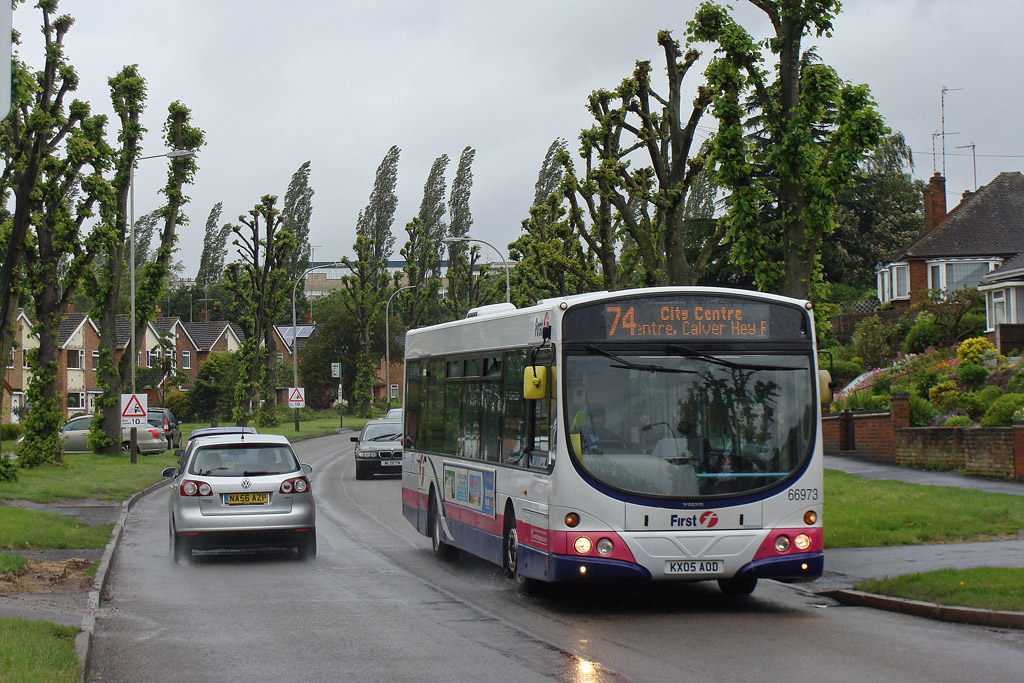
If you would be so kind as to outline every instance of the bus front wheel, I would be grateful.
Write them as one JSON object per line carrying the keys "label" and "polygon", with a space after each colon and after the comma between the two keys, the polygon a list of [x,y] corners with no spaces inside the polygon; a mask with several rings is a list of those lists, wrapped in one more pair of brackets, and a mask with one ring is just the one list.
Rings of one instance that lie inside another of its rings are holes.
{"label": "bus front wheel", "polygon": [[432,550],[439,559],[446,561],[451,561],[457,558],[458,554],[458,549],[444,541],[444,532],[440,511],[440,506],[437,504],[436,491],[430,496],[429,519],[428,523],[431,531]]}
{"label": "bus front wheel", "polygon": [[508,507],[505,517],[504,550],[504,569],[506,576],[513,579],[521,592],[528,595],[536,595],[542,593],[544,584],[536,579],[529,578],[520,573],[520,569],[519,544],[516,520],[514,510]]}

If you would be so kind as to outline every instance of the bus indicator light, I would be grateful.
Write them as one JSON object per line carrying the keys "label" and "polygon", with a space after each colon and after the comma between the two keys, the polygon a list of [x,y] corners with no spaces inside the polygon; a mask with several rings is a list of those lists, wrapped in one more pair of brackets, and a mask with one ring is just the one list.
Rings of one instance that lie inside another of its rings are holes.
{"label": "bus indicator light", "polygon": [[809,525],[813,525],[817,520],[817,513],[813,510],[807,510],[804,515],[804,520],[805,524]]}
{"label": "bus indicator light", "polygon": [[579,514],[574,512],[570,512],[565,515],[565,523],[568,527],[573,528],[579,524],[580,520]]}

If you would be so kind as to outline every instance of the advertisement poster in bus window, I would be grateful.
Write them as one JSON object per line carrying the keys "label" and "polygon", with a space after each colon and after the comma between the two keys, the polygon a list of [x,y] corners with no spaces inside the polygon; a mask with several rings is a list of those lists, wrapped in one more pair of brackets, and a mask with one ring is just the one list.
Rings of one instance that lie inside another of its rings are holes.
{"label": "advertisement poster in bus window", "polygon": [[445,464],[443,471],[443,485],[445,501],[473,511],[493,517],[495,513],[495,472],[450,464]]}

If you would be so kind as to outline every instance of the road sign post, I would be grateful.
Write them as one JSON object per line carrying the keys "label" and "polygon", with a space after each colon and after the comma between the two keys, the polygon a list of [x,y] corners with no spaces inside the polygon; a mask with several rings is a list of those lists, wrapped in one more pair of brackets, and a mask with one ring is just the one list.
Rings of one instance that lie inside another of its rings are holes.
{"label": "road sign post", "polygon": [[147,424],[148,400],[148,394],[140,394],[132,393],[120,395],[121,426],[130,428],[130,461],[133,465],[137,462],[138,447],[137,443],[138,428]]}

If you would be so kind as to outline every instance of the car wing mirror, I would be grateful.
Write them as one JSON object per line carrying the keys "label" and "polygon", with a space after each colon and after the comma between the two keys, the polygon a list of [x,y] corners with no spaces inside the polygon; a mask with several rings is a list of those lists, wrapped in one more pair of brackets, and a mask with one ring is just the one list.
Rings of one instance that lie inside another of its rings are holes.
{"label": "car wing mirror", "polygon": [[306,474],[312,473],[312,469],[311,465],[303,463],[301,466],[302,471]]}
{"label": "car wing mirror", "polygon": [[177,473],[177,469],[174,467],[167,467],[162,472],[162,476],[165,478],[174,478]]}
{"label": "car wing mirror", "polygon": [[359,438],[358,436],[353,436],[349,439],[353,442],[357,442],[358,444]]}

